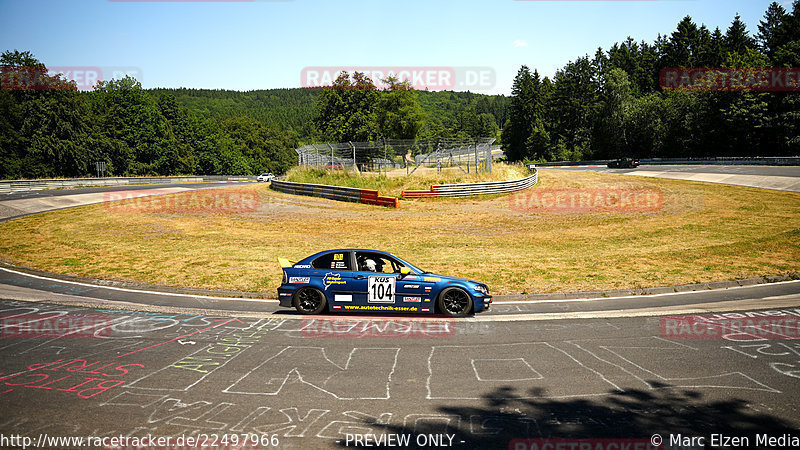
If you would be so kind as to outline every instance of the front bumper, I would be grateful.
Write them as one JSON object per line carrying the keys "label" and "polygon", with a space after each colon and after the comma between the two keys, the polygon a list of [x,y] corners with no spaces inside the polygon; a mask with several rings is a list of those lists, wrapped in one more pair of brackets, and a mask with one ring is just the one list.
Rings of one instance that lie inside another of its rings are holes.
{"label": "front bumper", "polygon": [[490,295],[475,295],[477,302],[476,304],[482,304],[482,309],[478,310],[476,307],[476,312],[483,312],[488,310],[489,309],[493,299],[494,298]]}

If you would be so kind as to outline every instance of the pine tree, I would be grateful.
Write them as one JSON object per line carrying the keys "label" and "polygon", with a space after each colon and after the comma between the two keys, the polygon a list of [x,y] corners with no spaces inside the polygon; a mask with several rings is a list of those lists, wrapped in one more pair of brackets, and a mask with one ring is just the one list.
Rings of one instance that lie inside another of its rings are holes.
{"label": "pine tree", "polygon": [[676,31],[672,33],[666,45],[664,58],[665,56],[666,67],[692,67],[696,66],[700,43],[700,31],[690,16],[685,16],[678,24]]}
{"label": "pine tree", "polygon": [[501,138],[504,150],[509,160],[514,161],[523,159],[526,155],[525,143],[530,135],[536,108],[534,77],[527,66],[523,65],[519,69],[512,86],[512,94],[508,121],[505,126]]}
{"label": "pine tree", "polygon": [[782,27],[788,16],[785,9],[778,2],[774,2],[769,5],[763,20],[759,23],[758,28],[759,31],[756,37],[758,48],[768,56],[772,60],[776,49],[785,43],[785,39]]}
{"label": "pine tree", "polygon": [[714,31],[711,36],[710,48],[711,47],[710,53],[709,67],[720,67],[725,57],[724,42],[724,37],[719,27],[716,27]]}
{"label": "pine tree", "polygon": [[749,36],[746,26],[741,20],[741,16],[737,13],[731,25],[726,32],[724,39],[725,50],[730,53],[745,53],[747,49],[752,49],[755,45],[753,38]]}

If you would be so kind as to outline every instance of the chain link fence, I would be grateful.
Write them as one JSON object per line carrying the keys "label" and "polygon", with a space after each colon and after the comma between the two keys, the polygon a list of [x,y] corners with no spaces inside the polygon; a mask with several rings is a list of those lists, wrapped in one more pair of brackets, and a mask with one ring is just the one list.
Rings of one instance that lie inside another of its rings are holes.
{"label": "chain link fence", "polygon": [[420,140],[387,140],[368,142],[355,142],[311,144],[296,149],[298,156],[298,164],[330,170],[341,170],[381,172],[404,168],[409,175],[421,167],[434,167],[438,170],[449,167],[458,167],[466,173],[475,172],[492,172],[492,157],[491,148],[494,138],[433,138]]}

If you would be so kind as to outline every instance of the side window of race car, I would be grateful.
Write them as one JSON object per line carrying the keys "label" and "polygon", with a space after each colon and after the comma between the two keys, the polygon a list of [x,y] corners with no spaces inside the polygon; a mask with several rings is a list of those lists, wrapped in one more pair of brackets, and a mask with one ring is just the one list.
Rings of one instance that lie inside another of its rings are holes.
{"label": "side window of race car", "polygon": [[328,269],[343,270],[352,270],[350,252],[333,252],[319,257],[312,262],[312,267],[315,269],[330,270]]}
{"label": "side window of race car", "polygon": [[382,273],[400,273],[400,268],[403,267],[400,263],[390,258],[380,254],[364,252],[356,252],[356,258],[359,271],[375,272]]}
{"label": "side window of race car", "polygon": [[389,258],[384,258],[384,273],[395,273],[399,274],[401,268],[405,267],[404,265],[393,259]]}

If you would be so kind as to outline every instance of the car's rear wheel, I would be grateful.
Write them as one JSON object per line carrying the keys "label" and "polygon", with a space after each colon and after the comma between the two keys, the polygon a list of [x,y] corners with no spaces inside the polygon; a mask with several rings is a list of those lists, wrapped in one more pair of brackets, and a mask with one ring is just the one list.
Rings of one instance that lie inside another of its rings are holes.
{"label": "car's rear wheel", "polygon": [[440,293],[437,304],[439,312],[454,317],[463,317],[469,314],[472,309],[472,302],[468,293],[462,289],[455,287],[450,287],[445,289]]}
{"label": "car's rear wheel", "polygon": [[294,303],[296,310],[302,314],[318,314],[324,310],[326,305],[326,299],[324,294],[318,289],[311,287],[305,287],[298,290],[294,297]]}

